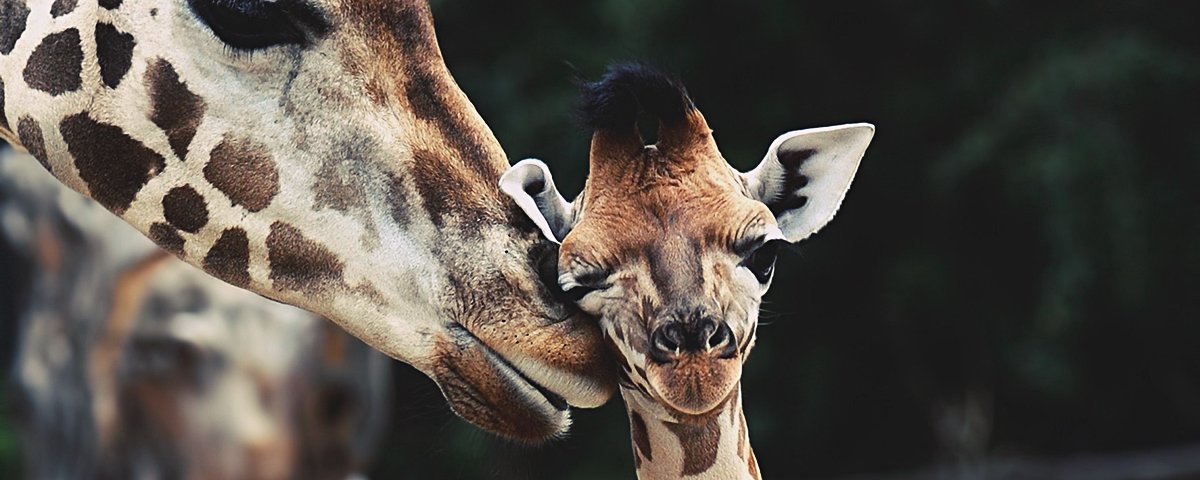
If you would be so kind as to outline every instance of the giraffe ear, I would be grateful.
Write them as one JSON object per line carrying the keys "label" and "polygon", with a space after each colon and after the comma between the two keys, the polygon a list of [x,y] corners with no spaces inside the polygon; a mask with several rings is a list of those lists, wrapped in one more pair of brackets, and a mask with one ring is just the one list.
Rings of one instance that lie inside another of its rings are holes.
{"label": "giraffe ear", "polygon": [[773,142],[760,165],[743,175],[751,197],[764,203],[770,208],[788,242],[798,242],[816,232],[833,218],[849,188],[863,156],[874,134],[874,125],[860,123],[794,131],[782,135]]}
{"label": "giraffe ear", "polygon": [[525,159],[512,166],[500,179],[500,189],[513,199],[522,210],[539,228],[547,239],[560,244],[574,224],[574,206],[564,199],[555,186],[550,170],[541,160]]}

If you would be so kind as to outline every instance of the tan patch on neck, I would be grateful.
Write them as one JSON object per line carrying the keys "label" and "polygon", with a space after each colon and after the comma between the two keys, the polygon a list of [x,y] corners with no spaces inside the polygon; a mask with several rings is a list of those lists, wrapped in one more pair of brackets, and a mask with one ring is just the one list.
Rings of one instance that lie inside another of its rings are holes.
{"label": "tan patch on neck", "polygon": [[647,461],[653,461],[653,456],[652,447],[647,430],[647,426],[641,416],[636,412],[630,412],[632,438],[634,442],[634,453],[635,467],[640,468],[643,455]]}
{"label": "tan patch on neck", "polygon": [[663,422],[664,426],[679,439],[683,453],[683,464],[681,476],[700,474],[708,470],[715,464],[718,451],[721,432],[717,416],[713,416],[700,424],[675,423]]}

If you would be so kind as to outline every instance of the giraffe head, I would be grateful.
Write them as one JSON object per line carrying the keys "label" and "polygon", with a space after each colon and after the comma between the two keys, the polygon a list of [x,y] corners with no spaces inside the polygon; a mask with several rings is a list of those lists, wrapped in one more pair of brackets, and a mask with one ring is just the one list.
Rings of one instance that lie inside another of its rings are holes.
{"label": "giraffe head", "polygon": [[380,351],[416,367],[436,381],[455,412],[489,431],[524,440],[543,440],[566,432],[570,422],[568,405],[587,407],[603,404],[616,389],[607,352],[597,325],[537,274],[545,253],[554,249],[516,207],[507,204],[495,183],[510,164],[497,140],[451,76],[438,47],[429,6],[422,0],[0,0],[0,136],[30,151],[59,181],[99,202],[178,257],[231,284],[321,314]]}
{"label": "giraffe head", "polygon": [[[638,390],[677,413],[697,415],[714,410],[735,391],[742,365],[754,343],[760,301],[771,282],[777,252],[784,245],[805,239],[831,220],[846,193],[875,129],[865,123],[797,131],[783,134],[771,144],[762,163],[750,173],[737,173],[723,158],[705,120],[676,79],[641,65],[614,66],[601,81],[585,85],[581,113],[586,123],[595,130],[590,153],[590,174],[583,193],[571,204],[558,194],[546,165],[529,159],[515,166],[501,179],[503,188],[542,229],[546,236],[560,242],[559,282],[584,310],[599,317],[607,339],[622,361],[625,387]],[[639,114],[657,119],[657,144],[647,146],[636,125]]]}

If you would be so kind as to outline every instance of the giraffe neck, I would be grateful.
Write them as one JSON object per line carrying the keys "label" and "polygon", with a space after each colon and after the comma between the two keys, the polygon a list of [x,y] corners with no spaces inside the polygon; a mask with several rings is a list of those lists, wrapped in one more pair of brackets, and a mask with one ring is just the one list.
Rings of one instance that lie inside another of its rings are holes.
{"label": "giraffe neck", "polygon": [[749,435],[742,408],[740,387],[716,410],[702,416],[685,416],[668,410],[639,390],[622,386],[621,391],[630,419],[634,458],[639,480],[653,480],[683,478],[706,479],[759,479],[758,465],[749,441]]}

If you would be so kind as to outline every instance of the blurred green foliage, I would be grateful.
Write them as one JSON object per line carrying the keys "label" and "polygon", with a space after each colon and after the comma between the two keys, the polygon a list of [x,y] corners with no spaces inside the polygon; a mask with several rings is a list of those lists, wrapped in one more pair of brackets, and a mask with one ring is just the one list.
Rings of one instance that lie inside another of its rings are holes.
{"label": "blurred green foliage", "polygon": [[14,425],[9,422],[10,416],[6,414],[11,411],[10,400],[7,389],[0,387],[0,476],[7,478],[19,478],[20,474],[18,436]]}
{"label": "blurred green foliage", "polygon": [[[768,478],[807,478],[902,470],[1002,453],[1047,455],[1124,451],[1200,441],[1200,222],[1200,28],[1200,6],[1185,2],[872,1],[852,2],[620,0],[488,2],[434,1],[439,37],[450,68],[514,160],[534,155],[550,163],[561,189],[573,196],[585,179],[589,134],[573,126],[574,77],[594,78],[614,59],[647,59],[680,73],[709,122],[727,159],[741,170],[753,167],[774,137],[787,130],[857,121],[875,122],[879,131],[837,220],[782,259],[744,380],[745,404],[758,460]],[[393,430],[371,475],[378,478],[631,478],[633,470],[625,415],[617,401],[595,411],[578,411],[571,438],[539,447],[502,442],[452,417],[428,379],[401,367]],[[9,428],[0,418],[0,468],[14,463]]]}

